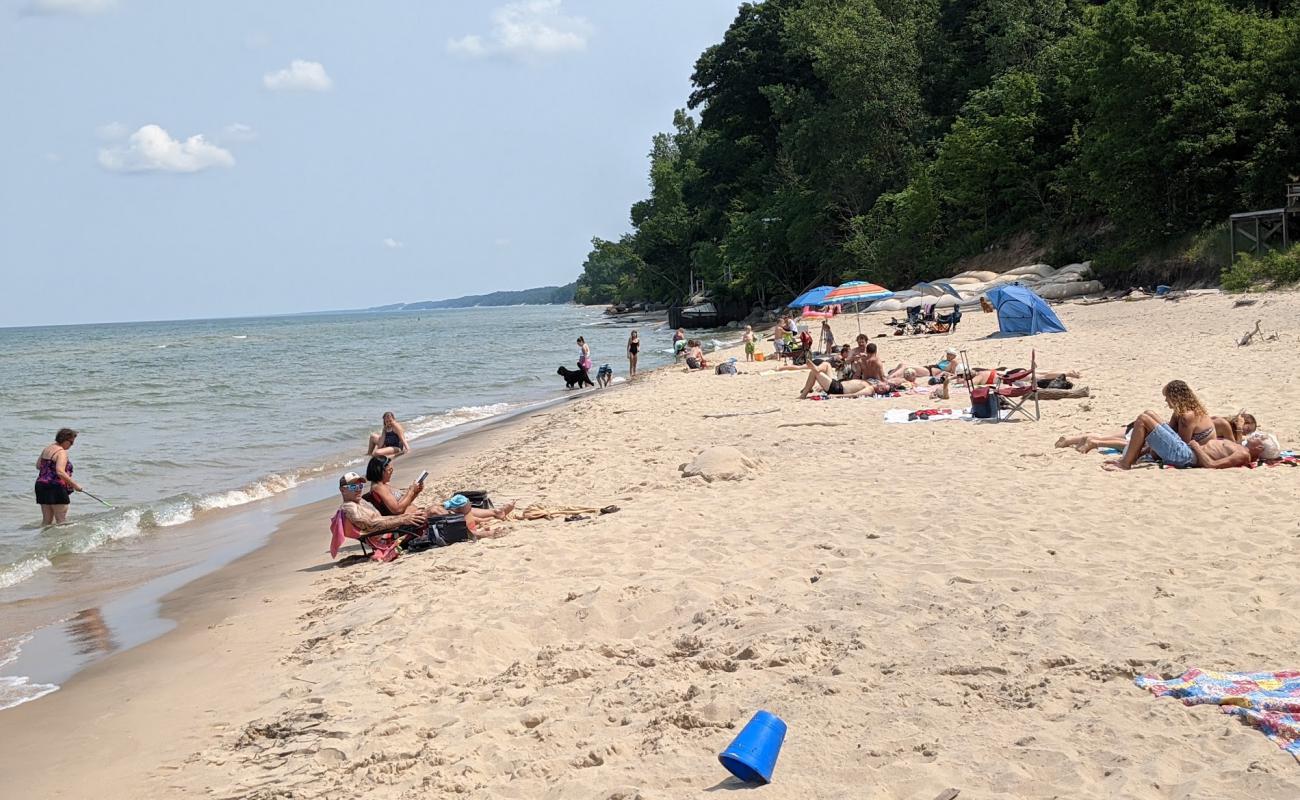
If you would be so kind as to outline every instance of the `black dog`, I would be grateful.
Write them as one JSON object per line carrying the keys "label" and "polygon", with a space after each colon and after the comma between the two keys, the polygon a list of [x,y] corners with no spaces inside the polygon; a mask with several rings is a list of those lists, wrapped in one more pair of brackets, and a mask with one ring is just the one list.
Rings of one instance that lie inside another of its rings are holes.
{"label": "black dog", "polygon": [[560,366],[557,370],[557,374],[563,377],[566,383],[566,388],[571,389],[576,387],[589,386],[594,387],[594,384],[590,378],[586,370],[575,370]]}

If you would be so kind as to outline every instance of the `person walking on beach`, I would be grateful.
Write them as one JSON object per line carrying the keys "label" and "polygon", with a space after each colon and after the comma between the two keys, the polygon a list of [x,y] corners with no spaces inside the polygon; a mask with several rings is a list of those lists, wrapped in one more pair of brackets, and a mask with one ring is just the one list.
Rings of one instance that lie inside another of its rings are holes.
{"label": "person walking on beach", "polygon": [[83,488],[72,478],[73,466],[66,452],[76,443],[77,431],[69,428],[62,428],[57,431],[54,442],[43,449],[36,462],[38,474],[35,484],[36,501],[42,512],[42,526],[65,523],[70,502],[70,492],[80,492]]}
{"label": "person walking on beach", "polygon": [[639,348],[639,333],[634,329],[630,334],[627,345],[627,354],[629,365],[629,379],[636,377]]}
{"label": "person walking on beach", "polygon": [[393,412],[389,411],[383,414],[381,432],[370,435],[367,455],[394,458],[409,451],[409,445],[406,439],[403,427],[396,419]]}

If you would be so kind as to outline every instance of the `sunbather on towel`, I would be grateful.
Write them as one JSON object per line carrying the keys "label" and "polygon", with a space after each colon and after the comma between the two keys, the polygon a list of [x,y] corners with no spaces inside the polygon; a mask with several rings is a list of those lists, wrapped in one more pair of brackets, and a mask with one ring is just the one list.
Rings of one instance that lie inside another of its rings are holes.
{"label": "sunbather on towel", "polygon": [[[1081,434],[1059,437],[1056,443],[1057,448],[1072,447],[1082,453],[1086,453],[1103,448],[1124,450],[1128,444],[1131,427],[1127,430],[1120,430],[1095,434]],[[1218,438],[1233,441],[1242,441],[1257,430],[1257,422],[1253,415],[1242,412],[1232,417],[1211,417]]]}
{"label": "sunbather on towel", "polygon": [[829,395],[844,396],[852,396],[878,394],[889,394],[907,385],[901,379],[896,382],[878,379],[874,381],[855,379],[842,380],[831,376],[828,364],[823,364],[821,368],[809,362],[808,367],[808,378],[799,396],[800,400],[805,398],[818,386]]}
{"label": "sunbather on towel", "polygon": [[1129,470],[1142,454],[1143,448],[1147,447],[1165,463],[1179,468],[1196,465],[1197,457],[1191,446],[1192,443],[1203,446],[1216,439],[1215,428],[1208,413],[1187,384],[1175,379],[1164,386],[1163,395],[1173,414],[1169,423],[1162,422],[1154,411],[1143,412],[1133,423],[1130,439],[1121,459],[1107,462],[1102,466],[1109,470]]}

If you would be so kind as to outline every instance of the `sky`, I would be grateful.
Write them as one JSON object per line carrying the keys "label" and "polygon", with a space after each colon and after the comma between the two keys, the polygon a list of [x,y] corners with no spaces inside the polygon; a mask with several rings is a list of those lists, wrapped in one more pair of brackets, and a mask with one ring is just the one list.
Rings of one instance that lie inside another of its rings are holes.
{"label": "sky", "polygon": [[566,283],[578,277],[592,237],[615,238],[629,229],[629,205],[647,195],[651,136],[671,128],[672,111],[686,105],[695,58],[721,37],[736,14],[737,0],[354,0],[0,0],[0,281],[0,326],[240,316],[361,307]]}

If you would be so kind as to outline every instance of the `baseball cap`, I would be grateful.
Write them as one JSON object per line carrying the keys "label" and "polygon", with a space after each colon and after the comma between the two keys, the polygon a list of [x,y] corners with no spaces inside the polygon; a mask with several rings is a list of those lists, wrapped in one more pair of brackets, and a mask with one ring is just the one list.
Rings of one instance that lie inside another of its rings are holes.
{"label": "baseball cap", "polygon": [[342,487],[347,484],[365,483],[366,481],[364,477],[355,472],[350,471],[342,476],[339,480],[339,486]]}
{"label": "baseball cap", "polygon": [[469,504],[468,498],[460,494],[458,494],[443,502],[444,508],[448,509],[459,508]]}

